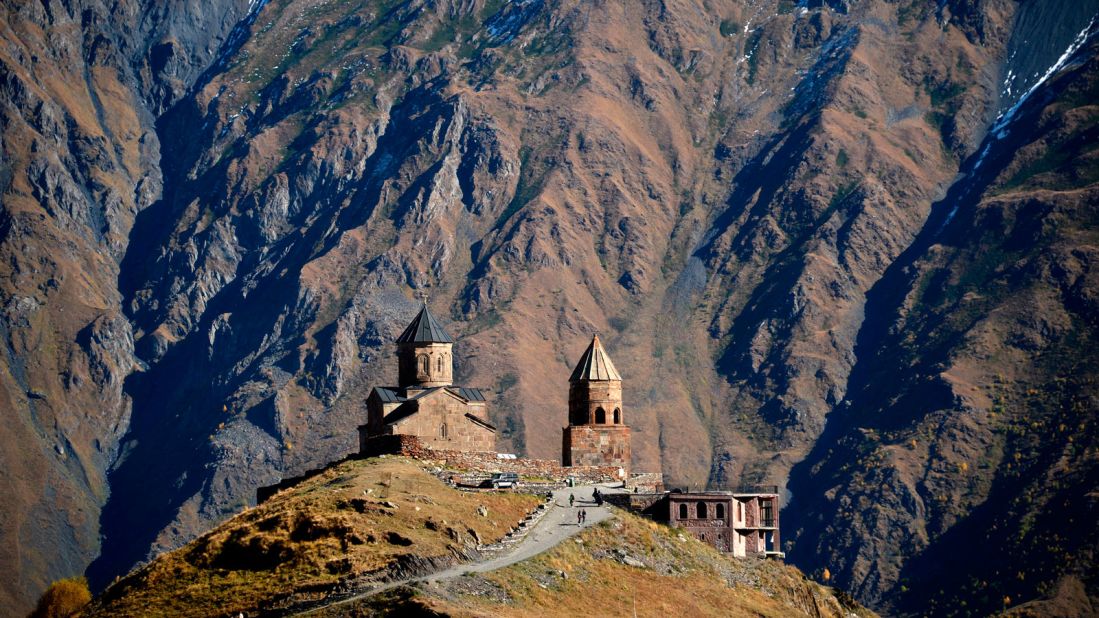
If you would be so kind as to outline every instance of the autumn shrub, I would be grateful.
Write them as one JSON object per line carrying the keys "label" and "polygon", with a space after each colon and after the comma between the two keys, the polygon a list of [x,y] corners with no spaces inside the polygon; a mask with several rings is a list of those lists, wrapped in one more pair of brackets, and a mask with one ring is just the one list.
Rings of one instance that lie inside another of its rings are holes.
{"label": "autumn shrub", "polygon": [[40,598],[35,610],[30,614],[31,618],[67,618],[75,615],[90,602],[92,598],[86,579],[82,577],[73,577],[53,582]]}

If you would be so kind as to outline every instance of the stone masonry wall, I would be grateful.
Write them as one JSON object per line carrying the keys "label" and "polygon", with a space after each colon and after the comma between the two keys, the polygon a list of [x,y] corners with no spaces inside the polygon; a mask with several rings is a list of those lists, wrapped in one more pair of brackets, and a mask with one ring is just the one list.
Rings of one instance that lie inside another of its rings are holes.
{"label": "stone masonry wall", "polygon": [[631,461],[630,440],[629,428],[625,426],[588,426],[567,426],[563,432],[563,464],[567,466],[583,466],[588,465],[621,467],[628,473]]}
{"label": "stone masonry wall", "polygon": [[491,451],[495,449],[496,436],[494,431],[476,423],[465,416],[467,412],[483,420],[486,416],[484,403],[468,403],[444,394],[419,401],[419,407],[417,412],[386,427],[387,431],[418,436],[425,445],[431,448],[448,450]]}
{"label": "stone masonry wall", "polygon": [[368,457],[386,454],[402,455],[425,461],[435,461],[444,467],[490,474],[494,472],[514,472],[528,478],[540,478],[561,482],[570,477],[580,482],[608,482],[625,480],[619,474],[619,466],[591,466],[565,467],[552,460],[523,458],[509,459],[499,459],[495,452],[470,452],[431,448],[416,436],[408,435],[386,435],[360,440],[360,456]]}

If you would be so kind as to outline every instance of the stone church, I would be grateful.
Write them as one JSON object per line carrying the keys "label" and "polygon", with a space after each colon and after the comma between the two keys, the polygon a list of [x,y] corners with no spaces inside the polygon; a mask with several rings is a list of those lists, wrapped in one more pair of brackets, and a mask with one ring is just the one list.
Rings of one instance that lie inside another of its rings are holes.
{"label": "stone church", "polygon": [[622,379],[596,334],[581,357],[570,377],[568,426],[563,429],[562,464],[566,466],[616,466],[622,468],[624,477],[628,478],[631,458],[630,431],[625,424],[622,407]]}
{"label": "stone church", "polygon": [[496,428],[489,422],[485,398],[479,389],[453,386],[453,340],[425,305],[397,339],[398,386],[374,387],[367,398],[367,424],[358,427],[362,446],[371,438],[389,435],[414,435],[426,446],[433,449],[490,452],[495,450]]}

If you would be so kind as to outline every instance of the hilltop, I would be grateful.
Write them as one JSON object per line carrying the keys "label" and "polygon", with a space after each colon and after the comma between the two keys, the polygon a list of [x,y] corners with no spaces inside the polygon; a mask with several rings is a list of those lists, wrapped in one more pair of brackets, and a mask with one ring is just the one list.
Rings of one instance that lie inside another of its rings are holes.
{"label": "hilltop", "polygon": [[[543,459],[559,455],[570,362],[593,333],[603,334],[622,376],[636,468],[663,471],[670,486],[779,485],[788,490],[783,540],[790,562],[882,611],[987,613],[1048,596],[1075,580],[1099,600],[1094,554],[1099,497],[1097,363],[1096,72],[1099,0],[323,0],[47,0],[0,3],[0,409],[8,412],[0,441],[0,573],[0,606],[28,610],[50,581],[85,574],[96,591],[158,554],[182,547],[254,502],[255,491],[352,452],[370,386],[394,383],[389,347],[426,292],[456,345],[455,381],[486,393],[502,451]],[[985,552],[955,551],[976,541]]]}
{"label": "hilltop", "polygon": [[[597,608],[606,615],[654,615],[682,607],[708,614],[768,616],[872,616],[848,596],[806,579],[797,569],[769,560],[729,558],[687,534],[618,510],[583,531],[573,527],[547,550],[502,568],[464,575],[454,574],[455,565],[485,563],[492,555],[506,563],[508,552],[524,550],[523,542],[500,549],[498,542],[532,512],[543,511],[544,497],[519,492],[457,491],[439,478],[433,464],[402,457],[385,457],[343,462],[232,518],[183,547],[163,555],[114,583],[90,608],[90,616],[216,616],[244,612],[248,615],[349,615],[418,611],[422,614],[463,616],[572,614]],[[542,515],[553,533],[563,525],[551,515]],[[565,516],[571,519],[574,509],[550,506]]]}

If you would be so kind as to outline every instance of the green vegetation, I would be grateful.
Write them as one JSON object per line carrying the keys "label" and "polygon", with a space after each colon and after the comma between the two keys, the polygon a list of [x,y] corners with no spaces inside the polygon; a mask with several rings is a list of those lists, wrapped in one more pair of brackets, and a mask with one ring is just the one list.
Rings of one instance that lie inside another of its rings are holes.
{"label": "green vegetation", "polygon": [[758,70],[758,62],[759,48],[763,33],[761,28],[757,28],[750,33],[745,46],[745,54],[747,55],[748,71],[747,82],[750,86],[754,84]]}
{"label": "green vegetation", "polygon": [[833,210],[841,204],[858,189],[859,183],[857,180],[853,180],[840,186],[834,194],[829,203],[828,209]]}
{"label": "green vegetation", "polygon": [[722,36],[728,37],[733,36],[740,31],[740,24],[733,20],[729,19],[725,19],[720,22],[719,30]]}
{"label": "green vegetation", "polygon": [[836,162],[837,166],[841,167],[846,167],[849,161],[848,154],[845,149],[841,148],[837,154],[836,158]]}

